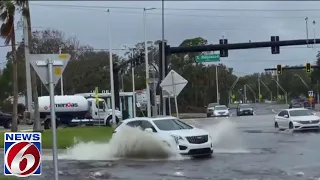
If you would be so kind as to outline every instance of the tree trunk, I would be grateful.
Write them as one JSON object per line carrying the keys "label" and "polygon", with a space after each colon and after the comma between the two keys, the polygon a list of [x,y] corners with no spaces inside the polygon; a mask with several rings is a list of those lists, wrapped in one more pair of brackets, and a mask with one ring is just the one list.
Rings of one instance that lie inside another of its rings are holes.
{"label": "tree trunk", "polygon": [[13,67],[13,102],[12,119],[11,128],[11,132],[17,132],[18,130],[18,82],[17,67],[16,50],[15,38],[14,25],[12,26],[11,35],[11,44],[13,55],[12,63]]}
{"label": "tree trunk", "polygon": [[[37,76],[35,71],[31,65],[30,71],[31,69],[31,79],[32,93],[32,97],[34,104],[34,121],[33,130],[34,132],[38,132],[41,131],[41,126],[39,108],[38,98],[37,81]],[[27,0],[26,5],[28,12],[26,19],[27,18],[28,36],[28,41],[29,49],[32,45],[32,40],[31,23],[30,10],[29,6],[29,2]],[[29,51],[30,53],[30,48]]]}

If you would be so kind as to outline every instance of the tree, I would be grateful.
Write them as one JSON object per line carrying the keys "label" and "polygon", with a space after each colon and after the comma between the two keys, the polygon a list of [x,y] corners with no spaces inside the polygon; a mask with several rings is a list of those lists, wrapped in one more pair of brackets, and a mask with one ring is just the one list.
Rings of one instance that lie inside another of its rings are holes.
{"label": "tree", "polygon": [[13,71],[12,78],[13,76],[13,101],[12,118],[12,122],[11,131],[13,132],[17,132],[18,130],[18,121],[17,123],[18,117],[17,113],[18,101],[18,84],[17,65],[16,52],[15,31],[15,27],[14,23],[15,17],[15,9],[16,11],[15,4],[11,1],[0,1],[0,8],[1,12],[0,17],[2,22],[3,22],[0,29],[0,36],[5,39],[5,44],[8,45],[11,41],[12,56],[12,60],[11,60]]}

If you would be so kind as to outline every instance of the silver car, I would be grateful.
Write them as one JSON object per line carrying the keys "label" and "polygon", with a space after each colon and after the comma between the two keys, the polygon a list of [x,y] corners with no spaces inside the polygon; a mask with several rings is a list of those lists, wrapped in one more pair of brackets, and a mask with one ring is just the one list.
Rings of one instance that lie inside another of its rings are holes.
{"label": "silver car", "polygon": [[204,107],[208,109],[206,110],[207,114],[207,117],[211,117],[213,115],[214,107],[220,104],[216,103],[211,103],[207,106]]}
{"label": "silver car", "polygon": [[229,115],[229,108],[224,105],[219,105],[215,106],[213,111],[212,116],[217,117],[229,117],[230,113]]}

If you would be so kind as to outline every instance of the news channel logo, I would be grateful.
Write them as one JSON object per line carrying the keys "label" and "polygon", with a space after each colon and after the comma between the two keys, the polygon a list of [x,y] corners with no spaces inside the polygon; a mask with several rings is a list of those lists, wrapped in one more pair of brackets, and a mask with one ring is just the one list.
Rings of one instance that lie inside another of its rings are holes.
{"label": "news channel logo", "polygon": [[4,138],[4,175],[7,176],[25,177],[32,176],[37,176],[41,175],[41,133],[31,132],[19,132],[15,133],[11,132],[6,132]]}

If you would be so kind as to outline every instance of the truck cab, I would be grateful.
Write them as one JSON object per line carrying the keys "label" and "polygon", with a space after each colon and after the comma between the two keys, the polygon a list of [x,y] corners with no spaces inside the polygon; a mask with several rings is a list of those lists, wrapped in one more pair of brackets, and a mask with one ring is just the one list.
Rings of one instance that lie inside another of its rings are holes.
{"label": "truck cab", "polygon": [[[86,98],[82,96],[72,95],[66,95],[64,96],[55,96],[55,107],[56,123],[57,127],[60,125],[73,126],[82,125],[94,125],[96,124],[109,126],[112,118],[112,109],[109,108],[105,100],[101,98],[90,98],[86,99]],[[43,96],[39,98],[39,106],[40,118],[42,119],[42,123],[45,129],[51,129],[50,102],[50,96]],[[115,113],[117,122],[119,122],[122,118],[122,113],[119,111],[117,109]]]}
{"label": "truck cab", "polygon": [[[88,103],[88,114],[87,114],[85,119],[76,119],[72,120],[72,123],[77,123],[94,125],[97,124],[109,126],[111,125],[112,115],[112,109],[109,108],[105,100],[101,98],[97,98],[98,100],[98,104],[96,98],[89,98],[87,99]],[[118,124],[122,119],[122,115],[121,111],[117,110],[115,110],[116,120]]]}

